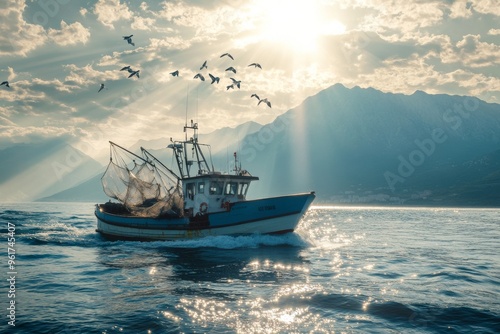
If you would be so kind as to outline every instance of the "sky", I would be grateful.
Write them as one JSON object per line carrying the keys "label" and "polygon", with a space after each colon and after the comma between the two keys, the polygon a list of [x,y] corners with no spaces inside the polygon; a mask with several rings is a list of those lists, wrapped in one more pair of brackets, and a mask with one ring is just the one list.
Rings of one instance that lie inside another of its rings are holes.
{"label": "sky", "polygon": [[[456,1],[324,0],[139,1],[107,0],[90,1],[74,0],[3,0],[0,4],[0,82],[8,81],[10,87],[0,85],[0,149],[19,143],[31,143],[56,138],[65,140],[91,156],[97,156],[108,149],[108,140],[127,146],[140,139],[183,138],[182,128],[187,118],[199,122],[201,134],[251,121],[266,124],[312,95],[337,83],[350,87],[371,87],[386,92],[410,94],[418,90],[433,94],[472,95],[489,102],[500,103],[500,7],[497,0]],[[128,70],[120,71],[125,65],[139,71],[139,77],[129,77]],[[271,102],[271,107],[259,102],[252,93]],[[210,74],[220,77],[219,83],[211,84]],[[226,88],[233,83],[231,78],[241,82],[240,87]],[[205,77],[205,82],[193,77],[199,72]],[[123,37],[133,35],[131,45]],[[229,52],[234,59],[220,56]],[[231,66],[236,69],[236,73],[225,70]],[[169,74],[177,70],[180,76],[175,77]],[[247,65],[258,62],[262,68]],[[199,69],[206,60],[207,68]]]}

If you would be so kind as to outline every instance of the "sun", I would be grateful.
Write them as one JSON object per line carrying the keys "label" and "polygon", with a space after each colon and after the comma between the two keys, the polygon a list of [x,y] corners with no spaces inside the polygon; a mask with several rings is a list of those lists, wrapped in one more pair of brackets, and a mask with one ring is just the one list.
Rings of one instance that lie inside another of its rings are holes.
{"label": "sun", "polygon": [[316,52],[319,37],[327,35],[337,35],[345,32],[345,26],[337,20],[331,17],[332,12],[331,9],[321,4],[319,0],[256,0],[256,7],[262,9],[259,10],[261,17],[260,35],[261,39],[286,45],[295,52]]}

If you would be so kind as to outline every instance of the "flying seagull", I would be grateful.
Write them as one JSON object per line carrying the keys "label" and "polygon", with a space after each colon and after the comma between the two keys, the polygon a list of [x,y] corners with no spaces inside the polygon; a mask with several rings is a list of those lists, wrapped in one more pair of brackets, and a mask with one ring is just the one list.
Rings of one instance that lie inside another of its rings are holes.
{"label": "flying seagull", "polygon": [[234,89],[234,84],[230,84],[232,85],[228,85],[226,88],[226,90],[233,89]]}
{"label": "flying seagull", "polygon": [[232,67],[228,67],[225,71],[231,71],[236,74],[236,69],[235,68],[231,66]]}
{"label": "flying seagull", "polygon": [[195,75],[193,79],[197,79],[198,77],[201,81],[205,81],[205,79],[202,74],[199,73]]}
{"label": "flying seagull", "polygon": [[260,100],[259,100],[258,104],[259,106],[261,102],[263,102],[268,105],[269,108],[271,108],[271,102],[267,100],[269,99],[265,98]]}
{"label": "flying seagull", "polygon": [[101,85],[98,91],[98,93],[104,89],[105,87],[105,86],[102,82]]}
{"label": "flying seagull", "polygon": [[220,78],[218,77],[216,77],[209,73],[209,75],[212,81],[211,83],[212,85],[215,81],[218,85]]}
{"label": "flying seagull", "polygon": [[130,35],[128,36],[123,36],[123,39],[127,41],[129,45],[130,43],[132,46],[136,46],[135,45],[132,41],[132,36],[134,35]]}
{"label": "flying seagull", "polygon": [[200,68],[201,71],[203,68],[207,68],[207,62],[206,60]]}
{"label": "flying seagull", "polygon": [[3,81],[0,85],[0,86],[5,85],[5,86],[10,88],[9,82],[7,81]]}
{"label": "flying seagull", "polygon": [[229,78],[232,80],[233,84],[235,84],[238,88],[239,90],[240,86],[241,81],[239,81],[233,78]]}
{"label": "flying seagull", "polygon": [[260,102],[260,99],[258,95],[254,93],[254,94],[251,95],[251,97],[256,97],[258,101],[259,100]]}
{"label": "flying seagull", "polygon": [[170,73],[171,75],[175,77],[176,75],[178,78],[179,74],[179,71],[177,70],[175,71]]}
{"label": "flying seagull", "polygon": [[129,71],[131,74],[127,77],[130,78],[135,75],[138,77],[136,78],[139,78],[139,74],[140,70],[136,70],[136,71],[130,69]]}
{"label": "flying seagull", "polygon": [[226,56],[232,59],[233,61],[234,59],[232,55],[228,53],[225,53],[221,55],[220,58],[224,57],[225,56]]}
{"label": "flying seagull", "polygon": [[253,63],[249,65],[248,66],[248,67],[253,66],[256,68],[258,68],[262,69],[261,65],[257,63]]}

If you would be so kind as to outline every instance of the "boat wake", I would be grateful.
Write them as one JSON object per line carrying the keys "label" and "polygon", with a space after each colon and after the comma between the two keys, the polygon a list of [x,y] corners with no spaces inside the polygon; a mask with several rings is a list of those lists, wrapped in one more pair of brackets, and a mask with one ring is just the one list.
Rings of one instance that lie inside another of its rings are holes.
{"label": "boat wake", "polygon": [[147,242],[153,246],[161,246],[171,248],[206,248],[229,249],[256,248],[267,246],[281,246],[302,247],[306,247],[310,244],[304,240],[296,233],[289,233],[281,235],[262,235],[258,234],[239,236],[210,236],[198,239],[171,241],[159,241]]}

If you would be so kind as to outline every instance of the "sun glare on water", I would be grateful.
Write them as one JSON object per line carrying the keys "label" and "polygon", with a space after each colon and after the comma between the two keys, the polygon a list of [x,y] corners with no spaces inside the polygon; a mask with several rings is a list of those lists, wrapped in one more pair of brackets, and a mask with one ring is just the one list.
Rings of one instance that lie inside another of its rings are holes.
{"label": "sun glare on water", "polygon": [[313,52],[317,51],[317,43],[320,36],[341,34],[345,32],[345,26],[337,20],[331,17],[332,13],[332,9],[320,4],[318,0],[294,0],[290,1],[280,0],[257,0],[256,4],[263,19],[261,29],[261,39],[273,42],[280,43],[285,45],[295,52]]}

